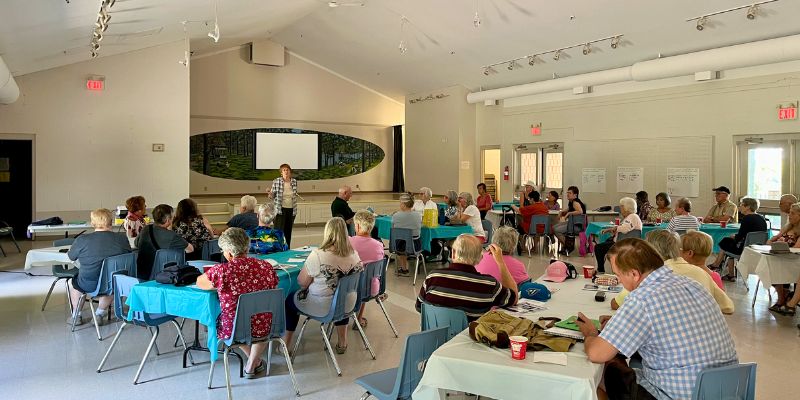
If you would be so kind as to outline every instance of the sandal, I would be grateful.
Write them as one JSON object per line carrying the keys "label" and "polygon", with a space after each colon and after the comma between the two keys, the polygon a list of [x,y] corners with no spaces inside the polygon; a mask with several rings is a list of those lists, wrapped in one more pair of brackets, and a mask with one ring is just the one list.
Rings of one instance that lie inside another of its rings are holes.
{"label": "sandal", "polygon": [[261,360],[260,364],[251,372],[246,372],[245,370],[245,378],[248,379],[254,379],[260,374],[266,371],[266,366],[263,360]]}
{"label": "sandal", "polygon": [[794,316],[796,311],[796,307],[782,306],[780,310],[778,312],[783,315],[788,316]]}
{"label": "sandal", "polygon": [[345,353],[347,349],[347,345],[343,346],[343,347],[341,346],[337,343],[336,347],[335,345],[335,350],[337,354],[341,354],[340,355]]}
{"label": "sandal", "polygon": [[777,313],[781,313],[782,308],[785,306],[777,304],[776,304],[770,307],[769,306],[769,311],[775,312]]}
{"label": "sandal", "polygon": [[[360,324],[362,328],[366,328],[368,323],[366,318],[361,318],[360,323]],[[357,323],[355,320],[352,325],[352,330],[358,330]]]}
{"label": "sandal", "polygon": [[410,274],[410,273],[408,269],[398,269],[397,272],[398,275],[401,276],[409,276]]}

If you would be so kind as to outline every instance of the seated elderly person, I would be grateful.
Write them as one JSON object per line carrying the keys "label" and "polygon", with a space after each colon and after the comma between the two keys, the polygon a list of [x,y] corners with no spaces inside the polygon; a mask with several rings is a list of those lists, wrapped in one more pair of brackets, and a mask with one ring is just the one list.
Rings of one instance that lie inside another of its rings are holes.
{"label": "seated elderly person", "polygon": [[[719,247],[722,251],[719,252],[713,264],[708,266],[716,269],[723,267],[722,262],[725,257],[725,252],[741,255],[744,249],[745,241],[748,233],[766,231],[768,230],[766,219],[761,215],[756,213],[759,208],[760,204],[756,198],[745,197],[740,200],[739,209],[739,215],[740,227],[738,231],[735,235],[721,239],[719,243]],[[724,278],[729,281],[735,281],[736,275],[731,258],[729,265],[729,269]]]}
{"label": "seated elderly person", "polygon": [[187,260],[200,260],[202,257],[202,247],[205,242],[214,238],[214,231],[209,222],[199,211],[197,205],[194,200],[187,198],[180,201],[175,211],[175,217],[172,223],[172,230],[191,244],[194,250],[192,253],[187,254]]}
{"label": "seated elderly person", "polygon": [[169,249],[182,250],[186,253],[190,253],[194,250],[193,246],[180,236],[170,229],[173,218],[173,208],[165,204],[160,204],[153,209],[153,224],[146,226],[137,238],[135,244],[139,251],[137,257],[137,277],[141,280],[150,280],[150,277],[155,257],[156,251],[160,249]]}
{"label": "seated elderly person", "polygon": [[127,215],[123,223],[123,228],[125,231],[131,247],[135,246],[135,239],[143,229],[145,225],[146,202],[144,196],[132,196],[126,200]]}
{"label": "seated elderly person", "polygon": [[[95,291],[99,282],[102,264],[105,258],[131,252],[131,247],[125,235],[112,232],[112,223],[113,219],[112,212],[107,209],[96,209],[90,213],[91,224],[95,232],[81,235],[75,239],[67,254],[70,260],[77,260],[80,265],[77,276],[72,281],[72,286],[69,291],[71,303],[74,307],[73,315],[66,322],[71,323],[74,316],[76,326],[84,323],[81,313],[82,304],[78,304],[81,295],[87,293]],[[96,312],[98,323],[102,323],[108,308],[113,300],[113,296],[98,296],[99,305]]]}
{"label": "seated elderly person", "polygon": [[[696,281],[708,291],[717,303],[722,313],[731,315],[734,311],[734,305],[732,301],[726,294],[715,282],[709,274],[681,257],[681,239],[676,233],[661,229],[657,229],[647,233],[646,240],[657,251],[664,261],[664,265],[670,268],[674,274],[685,276]],[[628,290],[622,290],[622,292],[611,301],[611,308],[614,310],[618,309],[623,303],[628,294]],[[688,244],[686,246],[691,247],[694,252],[696,246]],[[686,254],[691,257],[692,253]]]}
{"label": "seated elderly person", "polygon": [[481,214],[481,219],[485,219],[487,214],[493,207],[493,203],[491,195],[487,192],[487,188],[485,183],[480,183],[477,185],[478,195],[476,201],[476,205],[479,210]]}
{"label": "seated elderly person", "polygon": [[712,252],[713,244],[713,239],[707,233],[692,230],[681,236],[681,257],[685,259],[688,263],[693,265],[711,277],[717,286],[724,291],[724,286],[719,273],[713,271],[706,265],[707,259]]}
{"label": "seated elderly person", "polygon": [[[223,340],[231,337],[239,299],[239,295],[265,290],[275,289],[280,281],[271,264],[263,260],[247,257],[250,244],[250,240],[245,231],[239,228],[229,228],[219,237],[219,245],[227,262],[213,266],[197,279],[197,287],[206,290],[216,290],[219,298],[221,312],[217,320],[217,335],[219,339]],[[254,378],[266,370],[266,366],[261,357],[267,347],[267,342],[261,341],[250,345],[239,345],[242,350],[248,358],[245,368],[245,374],[248,379]],[[269,336],[272,320],[272,313],[255,314],[251,319],[251,331],[253,338],[265,338]]]}
{"label": "seated elderly person", "polygon": [[237,227],[246,231],[258,227],[258,216],[255,211],[257,200],[254,196],[246,195],[241,198],[240,203],[239,214],[234,215],[227,223],[225,229],[232,227]]}
{"label": "seated elderly person", "polygon": [[724,186],[717,187],[719,188],[714,188],[716,204],[710,208],[706,216],[703,220],[704,223],[714,223],[726,221],[730,223],[734,223],[738,222],[738,210],[736,204],[729,200],[730,191],[731,190]]}
{"label": "seated elderly person", "polygon": [[[384,246],[382,242],[372,238],[371,233],[375,223],[375,216],[370,212],[366,210],[360,210],[355,213],[354,219],[355,231],[356,235],[349,237],[350,243],[361,260],[363,266],[378,261],[384,262]],[[366,303],[362,303],[361,307],[358,314],[358,322],[363,327],[367,327],[367,320],[363,316]],[[357,329],[355,323],[353,328]],[[378,294],[374,292],[373,296]]]}
{"label": "seated elderly person", "polygon": [[[339,217],[334,217],[327,222],[324,229],[322,242],[319,248],[312,250],[297,278],[300,290],[290,293],[286,300],[286,331],[285,342],[289,345],[298,324],[301,310],[305,315],[320,316],[326,316],[330,309],[336,287],[340,278],[363,270],[363,265],[358,254],[351,245],[348,236],[345,221]],[[334,323],[337,331],[338,341],[335,351],[339,354],[344,354],[347,348],[347,338],[346,327],[350,318],[346,318]],[[348,296],[346,303],[347,309],[352,309],[358,300],[356,296]]]}
{"label": "seated elderly person", "polygon": [[459,210],[452,220],[468,225],[472,229],[473,233],[482,243],[486,243],[486,233],[483,228],[480,216],[480,212],[474,204],[473,198],[471,194],[467,192],[460,193],[458,198]]}
{"label": "seated elderly person", "polygon": [[[532,216],[537,215],[548,215],[549,211],[545,203],[541,201],[539,192],[532,191],[529,200],[529,205],[519,207],[512,205],[512,209],[521,216],[520,233],[525,234],[530,233],[530,228]],[[538,225],[536,233],[541,234],[551,234],[551,232],[544,232],[544,228]]]}
{"label": "seated elderly person", "polygon": [[603,229],[600,233],[610,233],[613,235],[608,240],[595,246],[595,255],[597,263],[597,269],[600,273],[605,271],[604,266],[607,252],[613,246],[617,239],[617,236],[621,233],[627,233],[636,230],[641,231],[643,225],[641,220],[637,214],[637,205],[635,200],[629,197],[625,197],[619,200],[620,209],[620,213],[623,218],[619,226],[615,226]]}
{"label": "seated elderly person", "polygon": [[[613,271],[630,294],[623,305],[613,317],[601,316],[602,332],[601,334],[583,313],[578,314],[578,325],[585,338],[584,348],[589,360],[595,363],[606,363],[602,381],[609,398],[666,399],[690,399],[698,374],[705,369],[738,364],[738,360],[732,337],[726,322],[708,291],[693,279],[676,274],[664,265],[663,259],[654,248],[641,239],[629,238],[616,243],[608,253]],[[629,367],[624,357],[632,357],[637,351],[642,358],[642,368],[635,370]]]}
{"label": "seated elderly person", "polygon": [[664,192],[661,192],[656,195],[656,207],[652,207],[647,217],[647,221],[652,223],[661,222],[669,222],[675,215],[675,210],[669,207],[671,203],[670,195]]}
{"label": "seated elderly person", "polygon": [[645,191],[640,191],[636,193],[637,213],[642,221],[646,220],[650,212],[653,208],[649,200],[649,194]]}
{"label": "seated elderly person", "polygon": [[331,203],[331,217],[342,217],[348,225],[348,227],[352,227],[352,221],[355,214],[348,203],[352,196],[352,189],[348,186],[343,186],[338,189],[337,195]]}
{"label": "seated elderly person", "polygon": [[425,209],[432,209],[437,210],[438,206],[431,200],[432,196],[432,190],[427,187],[421,187],[419,193],[419,198],[414,201],[413,210],[419,213],[421,219],[421,216],[424,212]]}
{"label": "seated elderly person", "polygon": [[275,217],[274,207],[269,204],[261,204],[258,209],[258,227],[272,227]]}
{"label": "seated elderly person", "polygon": [[[518,286],[531,280],[527,272],[526,267],[522,262],[512,256],[512,254],[516,248],[519,238],[519,233],[514,229],[508,226],[502,226],[495,231],[492,239],[492,243],[498,246],[502,251],[504,260],[508,269]],[[483,255],[479,263],[475,267],[476,271],[485,275],[490,275],[500,282],[501,279],[500,270],[492,255],[488,252]]]}
{"label": "seated elderly person", "polygon": [[[800,221],[800,203],[791,204],[788,218],[788,222],[783,226],[778,235],[774,236],[768,240],[768,243],[780,242],[784,242],[789,246],[793,248],[800,248]],[[768,310],[786,315],[794,315],[795,311],[794,307],[790,308],[787,305],[787,299],[788,295],[787,288],[782,284],[777,284],[772,286],[774,287],[778,295],[775,303]],[[795,290],[797,294],[800,290]]]}
{"label": "seated elderly person", "polygon": [[414,249],[421,249],[422,245],[419,238],[421,231],[421,220],[418,213],[413,210],[414,202],[411,196],[405,194],[400,196],[400,209],[392,215],[392,228],[411,229],[413,243],[406,243],[401,240],[397,241],[395,248],[398,254],[397,261],[397,273],[403,275],[409,275],[407,256],[406,258],[405,254],[414,253]]}
{"label": "seated elderly person", "polygon": [[499,281],[492,276],[479,273],[474,266],[480,262],[483,251],[481,241],[474,236],[462,233],[454,242],[452,248],[452,261],[447,268],[434,270],[426,278],[419,292],[415,307],[420,311],[420,304],[424,302],[438,306],[453,308],[464,311],[469,321],[473,321],[494,307],[503,307],[515,305],[519,296],[517,284],[506,265],[502,249],[495,244],[491,244],[489,249],[498,268],[500,277]]}
{"label": "seated elderly person", "polygon": [[667,229],[673,232],[692,230],[698,230],[700,227],[700,223],[697,217],[693,216],[690,214],[692,206],[691,201],[686,198],[681,198],[677,203],[675,209],[675,215],[669,222]]}

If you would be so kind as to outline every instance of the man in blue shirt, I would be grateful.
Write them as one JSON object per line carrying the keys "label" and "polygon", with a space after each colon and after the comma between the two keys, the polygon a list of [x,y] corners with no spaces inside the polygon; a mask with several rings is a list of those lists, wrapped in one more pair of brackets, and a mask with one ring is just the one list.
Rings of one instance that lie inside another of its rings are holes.
{"label": "man in blue shirt", "polygon": [[[689,399],[700,370],[738,363],[735,347],[726,323],[712,296],[697,282],[689,278],[673,274],[653,247],[641,239],[625,239],[615,244],[608,254],[613,270],[630,294],[614,317],[600,317],[603,324],[602,333],[598,332],[583,314],[579,314],[579,325],[585,337],[585,351],[590,361],[605,364],[604,382],[609,399],[629,398]],[[638,352],[642,358],[642,369],[632,370],[618,354],[630,357]]]}

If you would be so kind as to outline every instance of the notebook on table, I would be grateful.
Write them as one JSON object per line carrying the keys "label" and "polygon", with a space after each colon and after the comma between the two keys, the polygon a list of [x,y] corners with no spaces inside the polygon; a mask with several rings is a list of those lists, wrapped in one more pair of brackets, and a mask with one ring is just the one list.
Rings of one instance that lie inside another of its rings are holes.
{"label": "notebook on table", "polygon": [[545,330],[544,329],[544,333],[549,334],[554,336],[558,336],[565,337],[581,341],[584,340],[584,335],[580,331],[576,331],[568,329],[557,327],[553,327]]}

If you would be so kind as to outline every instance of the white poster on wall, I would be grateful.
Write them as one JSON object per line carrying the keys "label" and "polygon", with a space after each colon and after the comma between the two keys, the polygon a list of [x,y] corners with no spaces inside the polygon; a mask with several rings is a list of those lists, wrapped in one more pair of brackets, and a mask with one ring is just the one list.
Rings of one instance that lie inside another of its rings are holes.
{"label": "white poster on wall", "polygon": [[592,193],[602,193],[606,192],[606,168],[582,168],[581,192]]}
{"label": "white poster on wall", "polygon": [[636,193],[643,190],[644,185],[643,182],[644,168],[640,167],[617,167],[617,192],[624,193]]}
{"label": "white poster on wall", "polygon": [[666,185],[668,194],[672,196],[699,197],[699,185],[700,175],[699,168],[667,168],[667,180]]}

